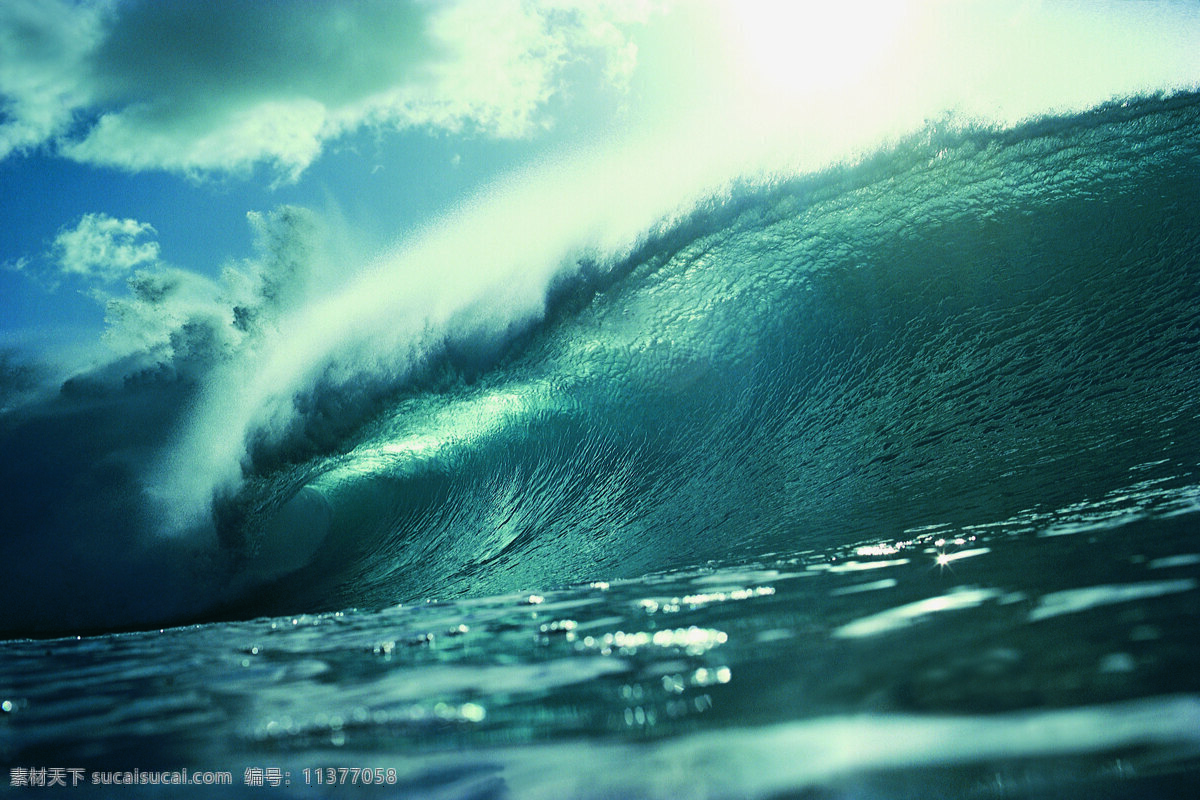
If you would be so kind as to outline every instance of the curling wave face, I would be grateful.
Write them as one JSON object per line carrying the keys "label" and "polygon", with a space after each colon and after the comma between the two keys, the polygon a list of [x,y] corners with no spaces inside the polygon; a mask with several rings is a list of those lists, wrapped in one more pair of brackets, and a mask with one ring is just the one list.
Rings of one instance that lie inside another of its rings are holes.
{"label": "curling wave face", "polygon": [[[1078,116],[1042,119],[1010,130],[934,127],[856,163],[789,180],[753,181],[712,197],[631,244],[573,257],[571,270],[542,270],[506,319],[478,317],[488,295],[444,315],[442,328],[398,331],[385,358],[349,334],[284,382],[279,407],[221,400],[228,387],[264,380],[258,371],[295,339],[274,338],[275,356],[227,358],[199,373],[118,366],[68,382],[54,399],[0,416],[1,479],[13,499],[0,513],[8,574],[0,594],[6,634],[136,626],[199,618],[380,606],[426,596],[452,597],[611,579],[736,556],[892,535],[925,522],[969,524],[1100,496],[1124,483],[1133,464],[1197,462],[1200,327],[1200,95],[1115,103]],[[159,480],[164,469],[174,476],[200,475],[201,512],[173,515]],[[213,463],[233,464],[235,475],[212,479]],[[321,312],[355,315],[344,301]],[[204,441],[225,456],[196,455]]]}

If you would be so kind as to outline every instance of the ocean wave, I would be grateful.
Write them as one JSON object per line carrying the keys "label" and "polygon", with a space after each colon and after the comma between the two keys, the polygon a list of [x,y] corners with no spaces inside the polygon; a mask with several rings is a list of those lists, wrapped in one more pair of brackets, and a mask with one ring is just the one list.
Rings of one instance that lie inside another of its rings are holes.
{"label": "ocean wave", "polygon": [[[1101,495],[1124,480],[1129,466],[1166,458],[1194,462],[1197,440],[1197,177],[1200,96],[1185,94],[1113,103],[1085,113],[1001,129],[939,124],[866,157],[798,176],[760,174],[639,199],[636,213],[595,216],[619,192],[572,211],[527,187],[496,193],[386,256],[336,291],[323,290],[320,231],[296,208],[260,219],[260,257],[201,302],[168,276],[146,283],[123,310],[145,339],[129,356],[65,381],[56,396],[32,400],[30,373],[4,362],[10,406],[0,419],[9,502],[3,510],[6,632],[34,633],[136,626],[212,616],[330,609],[631,575],[809,540],[830,542],[877,530],[924,521],[1002,519],[1024,508]],[[512,227],[556,220],[514,239]]]}

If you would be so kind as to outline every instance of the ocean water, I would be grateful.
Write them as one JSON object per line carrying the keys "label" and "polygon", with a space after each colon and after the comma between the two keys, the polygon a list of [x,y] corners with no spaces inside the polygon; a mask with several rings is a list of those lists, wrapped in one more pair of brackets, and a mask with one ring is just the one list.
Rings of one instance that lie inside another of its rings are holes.
{"label": "ocean water", "polygon": [[[939,124],[852,162],[813,174],[735,183],[616,252],[586,254],[540,283],[536,313],[488,316],[504,287],[443,314],[441,328],[369,327],[320,350],[290,323],[280,275],[292,275],[306,252],[297,244],[276,254],[272,302],[235,308],[229,329],[186,324],[173,334],[171,359],[128,360],[71,379],[49,397],[7,400],[0,422],[4,578],[0,606],[0,744],[6,792],[57,774],[70,796],[537,798],[1186,797],[1200,792],[1200,95],[1140,98],[1005,129]],[[228,772],[230,786],[92,785],[107,771],[186,771]],[[319,314],[367,317],[361,302],[325,305]]]}

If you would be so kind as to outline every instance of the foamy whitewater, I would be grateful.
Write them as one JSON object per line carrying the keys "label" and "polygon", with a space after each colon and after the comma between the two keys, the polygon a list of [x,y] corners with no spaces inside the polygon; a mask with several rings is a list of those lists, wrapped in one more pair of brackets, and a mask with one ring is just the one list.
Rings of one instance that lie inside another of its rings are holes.
{"label": "foamy whitewater", "polygon": [[[1200,786],[1200,93],[1166,81],[1156,91],[1105,95],[1009,118],[942,116],[845,144],[841,157],[787,150],[786,125],[749,151],[726,148],[738,136],[661,150],[646,142],[546,164],[489,189],[335,286],[322,271],[336,255],[309,211],[285,208],[261,217],[258,257],[182,325],[157,320],[154,286],[143,286],[124,312],[161,328],[121,358],[75,375],[46,393],[11,368],[1,414],[0,755],[8,767],[81,769],[88,779],[63,794],[108,796],[89,777],[97,770],[227,770],[233,787],[141,785],[139,796],[526,798],[1190,797]],[[356,785],[330,786],[326,767],[359,769]],[[635,190],[624,177],[651,173],[656,187]]]}

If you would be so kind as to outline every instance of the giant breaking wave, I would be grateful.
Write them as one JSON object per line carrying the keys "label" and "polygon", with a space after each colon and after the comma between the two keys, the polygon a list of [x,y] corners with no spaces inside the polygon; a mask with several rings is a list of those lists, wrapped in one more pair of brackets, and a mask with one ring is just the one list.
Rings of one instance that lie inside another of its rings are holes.
{"label": "giant breaking wave", "polygon": [[[200,619],[384,605],[413,599],[534,589],[867,537],[889,537],[924,521],[968,523],[1097,497],[1124,483],[1130,466],[1170,459],[1193,462],[1200,440],[1200,206],[1200,94],[1116,102],[1080,115],[1039,119],[1010,130],[938,124],[869,156],[810,174],[752,177],[656,210],[657,224],[596,238],[577,225],[571,240],[545,241],[530,229],[527,247],[508,252],[446,244],[492,236],[461,218],[402,254],[403,281],[383,262],[357,287],[327,296],[303,288],[316,246],[299,210],[281,211],[264,224],[262,264],[225,306],[177,320],[152,347],[68,380],[50,396],[38,396],[27,371],[6,360],[0,474],[9,502],[0,509],[3,633],[40,635],[137,627]],[[504,266],[432,263],[482,253]],[[484,275],[465,293],[454,286],[455,269]],[[170,286],[141,286],[143,309]]]}

